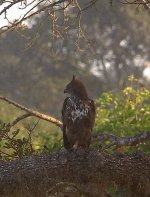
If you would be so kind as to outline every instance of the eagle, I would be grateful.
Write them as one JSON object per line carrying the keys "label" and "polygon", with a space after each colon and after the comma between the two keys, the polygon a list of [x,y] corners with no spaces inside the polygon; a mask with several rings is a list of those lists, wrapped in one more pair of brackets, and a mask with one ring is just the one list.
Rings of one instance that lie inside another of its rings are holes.
{"label": "eagle", "polygon": [[70,95],[64,101],[62,109],[62,119],[63,125],[62,129],[63,133],[63,140],[65,149],[76,149],[80,147],[83,148],[88,148],[90,144],[91,140],[91,133],[94,125],[95,119],[95,105],[93,100],[89,98],[85,87],[83,83],[78,79],[74,76],[70,83],[67,84],[64,93],[68,93]]}

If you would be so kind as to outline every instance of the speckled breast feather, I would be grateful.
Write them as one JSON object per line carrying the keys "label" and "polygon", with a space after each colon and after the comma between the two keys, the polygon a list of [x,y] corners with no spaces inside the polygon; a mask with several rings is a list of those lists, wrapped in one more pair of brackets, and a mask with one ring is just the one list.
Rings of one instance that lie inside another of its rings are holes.
{"label": "speckled breast feather", "polygon": [[[88,115],[89,109],[89,108],[88,104],[81,100],[77,98],[73,97],[69,97],[68,100],[66,107],[68,112],[68,114],[67,112],[68,119],[72,120],[73,124],[77,119],[81,119],[80,120],[84,118]],[[89,100],[88,102],[90,102]]]}

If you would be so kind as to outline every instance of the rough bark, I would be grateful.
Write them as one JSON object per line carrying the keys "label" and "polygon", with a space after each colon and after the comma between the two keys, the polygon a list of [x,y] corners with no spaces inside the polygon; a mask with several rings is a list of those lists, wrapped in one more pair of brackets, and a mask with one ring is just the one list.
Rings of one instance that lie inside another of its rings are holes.
{"label": "rough bark", "polygon": [[[54,196],[60,196],[59,194],[65,193],[69,197],[77,197],[83,195],[92,197],[106,196],[106,192],[110,186],[117,186],[126,188],[129,191],[127,196],[138,197],[150,197],[150,158],[148,155],[138,154],[128,156],[126,155],[111,155],[90,150],[85,151],[77,150],[76,152],[70,151],[64,151],[33,157],[29,157],[9,162],[0,161],[0,196],[4,197],[37,197]],[[109,145],[106,144],[105,148],[108,148],[112,146],[118,147],[125,146],[134,146],[143,143],[147,143],[150,139],[150,131],[149,131],[130,137],[119,137],[108,134],[98,134],[93,136],[92,141],[97,141],[101,144],[109,140]],[[1,130],[1,139],[6,132],[9,132],[10,129],[20,121],[30,116],[35,116],[41,119],[46,120],[62,128],[62,122],[50,116],[27,108],[7,98],[0,96],[0,99],[9,103],[26,112],[26,113],[18,117],[14,120],[6,125]]]}
{"label": "rough bark", "polygon": [[103,196],[105,191],[111,186],[116,186],[125,187],[129,192],[128,196],[144,197],[148,197],[150,194],[150,156],[142,154],[132,155],[121,155],[101,153],[92,150],[82,151],[84,150],[70,151],[65,151],[52,153],[45,155],[30,157],[23,158],[19,160],[8,162],[0,162],[0,196],[23,197],[29,197],[34,196],[38,197],[53,196],[57,192],[59,192],[62,188],[67,187],[73,187],[79,192],[75,196],[80,196],[79,193],[87,194],[85,195],[90,196]]}

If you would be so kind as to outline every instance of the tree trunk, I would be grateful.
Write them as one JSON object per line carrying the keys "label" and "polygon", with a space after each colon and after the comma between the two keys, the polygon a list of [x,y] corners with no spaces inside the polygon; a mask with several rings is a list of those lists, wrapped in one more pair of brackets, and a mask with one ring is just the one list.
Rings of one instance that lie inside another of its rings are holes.
{"label": "tree trunk", "polygon": [[[144,197],[148,197],[150,194],[150,157],[146,155],[142,154],[128,155],[114,154],[112,155],[91,150],[84,151],[84,150],[71,151],[67,151],[63,150],[65,151],[56,152],[45,155],[24,158],[9,162],[0,162],[0,196],[23,197],[41,197],[58,195],[64,188],[68,188],[68,193],[70,187],[70,190],[78,192],[75,196],[80,196],[81,192],[82,193],[87,196],[104,196],[105,191],[107,191],[110,186],[114,186],[125,187],[129,191],[128,196]],[[72,195],[68,195],[69,197]]]}

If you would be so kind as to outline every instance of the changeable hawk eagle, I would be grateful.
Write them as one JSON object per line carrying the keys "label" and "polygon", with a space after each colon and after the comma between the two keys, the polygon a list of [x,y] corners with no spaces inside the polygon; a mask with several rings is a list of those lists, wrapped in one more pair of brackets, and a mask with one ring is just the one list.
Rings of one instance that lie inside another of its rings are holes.
{"label": "changeable hawk eagle", "polygon": [[72,81],[68,84],[67,85],[63,93],[67,93],[71,95],[65,99],[62,110],[63,134],[64,147],[67,149],[82,147],[85,148],[89,147],[91,140],[91,135],[92,129],[94,125],[95,119],[95,108],[94,101],[92,100],[88,97],[86,89],[84,85],[80,80],[74,78],[76,77],[74,75]]}

